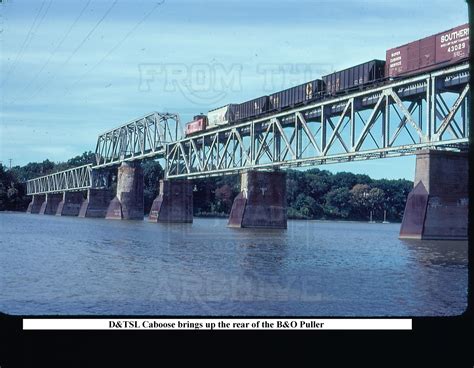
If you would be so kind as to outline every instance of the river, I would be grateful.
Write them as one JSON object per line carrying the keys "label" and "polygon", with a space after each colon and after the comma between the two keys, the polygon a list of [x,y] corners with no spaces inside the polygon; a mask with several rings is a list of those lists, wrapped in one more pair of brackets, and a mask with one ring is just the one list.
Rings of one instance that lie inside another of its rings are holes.
{"label": "river", "polygon": [[194,224],[160,224],[138,221],[118,221],[2,212],[0,216],[0,312],[16,315],[95,315],[212,316],[435,316],[460,315],[467,306],[467,241],[403,241],[397,238],[400,224],[288,220],[288,230],[227,229],[225,219],[194,218]]}

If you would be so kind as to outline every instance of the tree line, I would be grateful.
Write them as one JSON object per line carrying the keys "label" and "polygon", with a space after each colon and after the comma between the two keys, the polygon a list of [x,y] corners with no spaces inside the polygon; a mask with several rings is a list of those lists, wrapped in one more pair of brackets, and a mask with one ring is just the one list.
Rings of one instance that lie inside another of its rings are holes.
{"label": "tree line", "polygon": [[[293,219],[357,220],[369,220],[371,211],[374,221],[383,221],[385,212],[387,221],[399,222],[402,218],[407,197],[413,186],[413,182],[403,179],[394,180],[384,179],[373,179],[366,175],[341,172],[334,174],[328,171],[315,168],[306,171],[288,170],[286,182],[288,218]],[[194,180],[194,213],[198,216],[218,216],[227,217],[232,206],[233,200],[240,190],[240,179],[238,175],[232,175],[216,178]]]}
{"label": "tree line", "polygon": [[[407,197],[413,186],[413,182],[403,179],[394,180],[382,179],[373,179],[366,175],[341,172],[334,174],[328,171],[316,168],[305,171],[287,170],[287,196],[288,218],[293,219],[363,220],[368,220],[371,212],[375,221],[382,221],[385,212],[387,221],[401,221]],[[25,182],[29,179],[74,167],[94,162],[94,153],[89,151],[64,162],[57,163],[47,160],[40,163],[29,163],[23,166],[16,166],[8,170],[0,164],[0,210],[26,211],[30,199],[26,194]],[[240,175],[229,175],[219,177],[193,180],[194,216],[227,217],[231,209],[233,200],[240,190]],[[158,181],[163,178],[164,171],[158,161],[147,160],[142,163],[144,175],[144,202],[146,214],[150,209],[153,201],[158,194]]]}

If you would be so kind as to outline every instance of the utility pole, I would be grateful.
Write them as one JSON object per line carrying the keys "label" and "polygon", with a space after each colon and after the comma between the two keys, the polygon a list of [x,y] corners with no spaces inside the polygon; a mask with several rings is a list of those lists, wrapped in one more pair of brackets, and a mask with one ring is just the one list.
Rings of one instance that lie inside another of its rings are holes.
{"label": "utility pole", "polygon": [[10,157],[9,162],[9,169],[11,170],[12,159]]}

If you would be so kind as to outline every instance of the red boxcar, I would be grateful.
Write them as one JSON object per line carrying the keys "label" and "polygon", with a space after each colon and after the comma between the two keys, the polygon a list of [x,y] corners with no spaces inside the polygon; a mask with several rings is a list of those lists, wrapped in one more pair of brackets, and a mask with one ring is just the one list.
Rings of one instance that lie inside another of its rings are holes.
{"label": "red boxcar", "polygon": [[446,31],[388,50],[386,53],[386,76],[391,77],[396,77],[433,69],[456,63],[469,58],[469,24],[465,24]]}
{"label": "red boxcar", "polygon": [[203,131],[206,129],[207,123],[207,117],[204,115],[196,115],[198,116],[194,116],[194,120],[193,121],[186,124],[185,133],[186,136]]}

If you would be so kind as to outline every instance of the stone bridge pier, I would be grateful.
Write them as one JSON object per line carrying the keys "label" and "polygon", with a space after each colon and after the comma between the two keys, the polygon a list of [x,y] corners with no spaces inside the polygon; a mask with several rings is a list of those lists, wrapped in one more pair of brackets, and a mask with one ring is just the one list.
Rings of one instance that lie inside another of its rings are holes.
{"label": "stone bridge pier", "polygon": [[105,218],[107,211],[109,205],[113,197],[113,192],[109,189],[101,189],[89,188],[87,190],[87,194],[86,198],[82,202],[78,217]]}
{"label": "stone bridge pier", "polygon": [[175,180],[160,180],[159,185],[159,194],[153,202],[149,216],[149,222],[187,223],[193,223],[193,194],[191,182],[188,180],[183,180],[177,179]]}
{"label": "stone bridge pier", "polygon": [[228,227],[253,228],[263,228],[286,229],[287,225],[286,183],[286,173],[281,171],[248,171],[241,174],[241,191],[234,200],[228,223]]}
{"label": "stone bridge pier", "polygon": [[423,150],[416,155],[416,168],[414,188],[408,196],[400,233],[400,239],[431,239],[466,240],[468,235],[468,154],[464,152],[459,152],[432,150]]}
{"label": "stone bridge pier", "polygon": [[116,196],[110,203],[107,209],[106,215],[106,219],[143,220],[144,214],[144,199],[143,195],[144,183],[143,170],[139,162],[122,162],[121,166],[118,168],[117,187]]}
{"label": "stone bridge pier", "polygon": [[58,205],[56,213],[57,216],[78,216],[82,203],[84,199],[82,191],[77,191],[75,192],[64,192],[62,195],[62,201]]}
{"label": "stone bridge pier", "polygon": [[57,211],[59,204],[62,200],[63,196],[63,193],[47,193],[44,201],[41,206],[39,213],[39,214],[44,215],[55,215]]}
{"label": "stone bridge pier", "polygon": [[42,205],[46,198],[46,194],[34,194],[36,195],[32,195],[32,199],[28,206],[28,208],[26,212],[32,214],[39,214],[39,213],[41,209]]}

